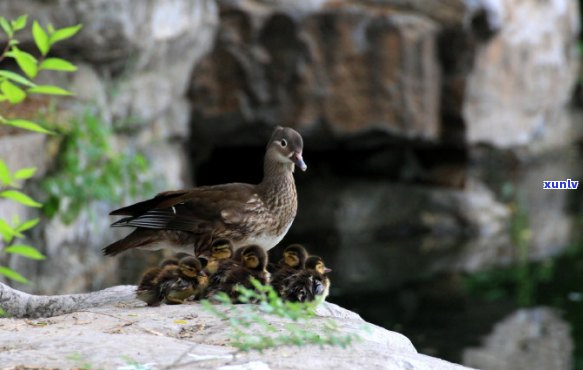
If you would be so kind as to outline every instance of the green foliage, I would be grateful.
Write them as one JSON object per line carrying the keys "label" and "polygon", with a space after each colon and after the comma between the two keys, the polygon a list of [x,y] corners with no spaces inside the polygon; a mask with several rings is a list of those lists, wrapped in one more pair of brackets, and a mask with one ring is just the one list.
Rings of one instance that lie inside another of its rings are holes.
{"label": "green foliage", "polygon": [[[64,40],[76,34],[82,26],[67,27],[56,31],[50,24],[45,31],[38,22],[34,21],[32,27],[33,38],[40,54],[38,59],[28,52],[22,50],[18,47],[19,42],[15,37],[15,33],[26,28],[28,17],[24,15],[10,21],[0,15],[0,27],[7,37],[7,42],[0,53],[0,62],[7,57],[13,58],[25,76],[12,71],[0,70],[0,103],[18,104],[23,102],[29,94],[72,95],[72,93],[57,86],[47,85],[37,85],[32,81],[42,70],[53,70],[69,72],[75,71],[76,67],[68,61],[58,58],[46,58],[52,47],[56,42]],[[22,181],[32,178],[36,172],[36,168],[22,168],[12,172],[4,161],[0,158],[0,198],[16,202],[28,207],[38,208],[43,205],[20,190]],[[30,229],[38,224],[39,219],[30,219],[22,222],[15,216],[10,222],[5,219],[0,219],[0,239],[5,246],[4,252],[18,255],[31,259],[40,260],[45,258],[36,248],[20,243],[15,243],[15,239],[24,238],[23,232]],[[21,128],[25,130],[47,134],[52,132],[37,123],[26,119],[4,117],[0,111],[0,124]],[[8,267],[0,266],[0,274],[12,280],[24,283],[28,282],[26,278]]]}
{"label": "green foliage", "polygon": [[68,127],[61,127],[56,129],[61,135],[62,139],[55,169],[42,183],[43,188],[49,196],[43,209],[50,218],[59,213],[63,222],[70,223],[78,216],[80,211],[89,203],[94,200],[101,200],[119,204],[127,197],[136,197],[152,192],[152,183],[143,177],[147,171],[148,165],[146,160],[143,156],[128,149],[118,150],[111,145],[114,132],[111,125],[101,119],[88,109],[84,116],[72,121]]}
{"label": "green foliage", "polygon": [[[221,303],[221,306],[216,306],[205,300],[201,302],[206,310],[221,319],[229,322],[231,343],[237,349],[244,352],[252,350],[262,351],[271,348],[283,346],[303,346],[313,344],[324,346],[338,346],[345,348],[359,338],[356,334],[343,334],[333,320],[324,320],[319,326],[315,321],[307,323],[315,317],[315,309],[320,302],[307,302],[303,303],[283,301],[271,286],[265,286],[253,278],[253,290],[242,287],[237,287],[240,301],[244,303],[256,302],[258,305],[233,305],[226,293],[220,293],[212,298]],[[278,329],[266,320],[266,315],[272,315],[290,321]]]}
{"label": "green foliage", "polygon": [[78,352],[75,352],[65,357],[69,360],[75,363],[75,367],[76,369],[87,370],[91,370],[93,369],[93,365],[83,356]]}

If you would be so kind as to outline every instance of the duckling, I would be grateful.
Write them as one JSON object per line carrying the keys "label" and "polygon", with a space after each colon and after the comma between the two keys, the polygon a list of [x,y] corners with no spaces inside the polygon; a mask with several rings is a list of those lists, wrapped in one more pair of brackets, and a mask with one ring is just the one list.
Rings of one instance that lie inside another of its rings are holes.
{"label": "duckling", "polygon": [[327,275],[332,270],[326,266],[321,258],[317,256],[310,256],[305,263],[305,269],[290,276],[284,282],[284,287],[282,290],[282,296],[285,300],[299,302],[313,301],[317,299],[325,300],[329,293],[330,281]]}
{"label": "duckling", "polygon": [[136,298],[145,302],[150,306],[155,306],[160,305],[158,285],[155,280],[165,267],[170,266],[178,266],[179,261],[175,258],[169,258],[162,261],[159,266],[150,268],[145,271],[136,290]]}
{"label": "duckling", "polygon": [[238,294],[235,289],[236,286],[242,286],[249,289],[253,289],[250,279],[254,278],[263,284],[268,284],[270,276],[266,269],[267,263],[267,253],[260,247],[256,245],[246,246],[241,252],[241,262],[232,265],[226,270],[218,286],[208,290],[205,296],[210,297],[219,292],[226,292],[235,303],[238,299]]}
{"label": "duckling", "polygon": [[237,253],[238,257],[234,256],[233,249],[231,242],[225,239],[221,239],[216,241],[212,244],[208,261],[205,267],[205,270],[210,277],[209,282],[209,289],[213,289],[219,285],[226,271],[235,265],[240,263],[240,253]]}
{"label": "duckling", "polygon": [[158,286],[158,300],[163,301],[168,304],[182,304],[186,298],[195,295],[200,294],[204,288],[208,285],[208,278],[202,270],[200,261],[195,257],[183,257],[179,262],[178,266],[169,266],[163,269],[154,281]]}
{"label": "duckling", "polygon": [[301,244],[293,244],[288,246],[284,249],[283,256],[271,278],[271,284],[276,292],[281,295],[284,287],[284,280],[290,276],[304,269],[305,267],[305,262],[308,256],[306,249]]}

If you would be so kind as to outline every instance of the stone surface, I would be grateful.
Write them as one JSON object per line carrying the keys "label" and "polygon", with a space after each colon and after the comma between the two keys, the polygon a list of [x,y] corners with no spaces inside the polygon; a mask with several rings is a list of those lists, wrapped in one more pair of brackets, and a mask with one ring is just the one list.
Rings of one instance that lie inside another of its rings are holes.
{"label": "stone surface", "polygon": [[225,135],[254,129],[256,125],[290,123],[302,129],[305,135],[318,135],[326,137],[351,136],[376,129],[402,139],[411,138],[469,146],[484,143],[504,148],[544,142],[556,147],[570,141],[569,127],[564,127],[561,115],[576,80],[577,63],[576,42],[579,27],[578,2],[565,0],[535,3],[522,0],[429,1],[425,0],[307,1],[291,4],[282,1],[222,0],[219,34],[212,53],[195,69],[191,85],[191,95],[196,115],[195,123],[207,138],[216,139]]}
{"label": "stone surface", "polygon": [[463,362],[469,366],[487,370],[524,370],[571,369],[573,365],[572,354],[574,345],[571,337],[569,325],[562,319],[560,314],[551,309],[543,307],[518,310],[495,325],[492,333],[488,335],[481,347],[468,349],[464,353]]}
{"label": "stone surface", "polygon": [[[259,353],[254,352],[234,355],[234,349],[228,345],[228,328],[225,322],[208,313],[197,303],[152,308],[146,307],[141,302],[131,301],[113,306],[86,309],[79,312],[43,319],[26,320],[20,319],[0,319],[0,364],[5,368],[16,366],[69,368],[89,364],[93,367],[114,368],[123,366],[133,362],[148,364],[154,368],[189,366],[201,369],[284,369],[329,368],[347,369],[351,368],[404,369],[468,369],[462,366],[417,353],[410,341],[400,334],[389,331],[365,322],[358,315],[327,302],[319,309],[317,317],[299,325],[317,329],[327,320],[334,320],[343,333],[358,333],[363,338],[349,348],[308,346],[302,347],[283,347]],[[286,320],[265,316],[277,331]]]}
{"label": "stone surface", "polygon": [[477,48],[472,72],[468,75],[463,106],[463,115],[467,129],[467,140],[468,144],[485,143],[501,147],[525,145],[541,139],[555,129],[559,116],[569,100],[578,74],[578,54],[574,45],[579,33],[578,2],[566,0],[534,2],[526,0],[497,1],[500,5],[498,10],[503,22],[499,33],[487,43],[482,44]]}
{"label": "stone surface", "polygon": [[[61,0],[49,2],[38,0],[0,2],[0,14],[11,20],[24,13],[44,25],[51,23],[57,28],[83,23],[83,29],[73,38],[56,45],[53,55],[68,58],[80,68],[74,74],[43,73],[42,83],[53,83],[70,89],[76,93],[76,99],[60,100],[61,108],[71,116],[84,113],[88,107],[97,106],[99,116],[108,124],[126,131],[115,140],[122,146],[139,147],[145,151],[152,163],[151,176],[156,178],[159,188],[181,188],[190,183],[189,170],[183,144],[189,137],[190,108],[184,97],[192,68],[201,57],[210,50],[217,26],[218,10],[215,0],[101,0],[93,1]],[[65,225],[57,219],[49,221],[31,244],[41,245],[48,258],[43,264],[12,256],[8,264],[38,283],[34,286],[20,287],[29,291],[70,292],[106,286],[120,260],[103,260],[100,249],[117,236],[117,232],[109,229],[109,211],[122,205],[88,204],[77,220],[70,225]],[[8,138],[0,137],[0,158],[7,158],[11,168],[33,164],[39,166],[41,175],[45,170],[46,157],[42,143],[42,136],[30,141],[27,136],[20,135]],[[21,47],[37,53],[29,31],[20,33]],[[13,212],[5,208],[0,213],[10,211],[9,219]]]}
{"label": "stone surface", "polygon": [[313,11],[290,9],[280,3],[261,4],[251,1],[224,1],[222,6],[220,28],[214,49],[194,70],[191,85],[191,95],[196,116],[195,125],[212,138],[218,138],[231,130],[258,123],[273,125],[284,123],[301,128],[306,132],[324,127],[335,135],[344,136],[379,130],[403,137],[435,140],[438,135],[438,120],[440,81],[439,66],[435,58],[437,26],[428,18],[410,13],[398,13],[351,4],[329,9],[325,7]]}

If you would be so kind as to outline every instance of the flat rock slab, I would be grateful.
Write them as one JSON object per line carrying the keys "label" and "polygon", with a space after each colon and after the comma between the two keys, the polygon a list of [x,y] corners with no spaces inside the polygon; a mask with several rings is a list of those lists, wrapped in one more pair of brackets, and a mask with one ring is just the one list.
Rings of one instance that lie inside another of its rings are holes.
{"label": "flat rock slab", "polygon": [[[210,314],[197,302],[174,306],[146,307],[136,300],[43,319],[0,319],[0,369],[21,368],[163,369],[178,368],[219,369],[227,370],[244,369],[385,369],[468,369],[462,366],[417,353],[410,341],[404,336],[365,322],[357,314],[330,303],[325,303],[318,308],[318,316],[305,323],[298,324],[315,328],[326,320],[335,320],[343,333],[359,333],[362,339],[346,349],[311,345],[300,347],[282,347],[262,352],[237,353],[229,344],[229,331],[227,323]],[[279,318],[265,317],[276,327],[280,327],[287,321]]]}

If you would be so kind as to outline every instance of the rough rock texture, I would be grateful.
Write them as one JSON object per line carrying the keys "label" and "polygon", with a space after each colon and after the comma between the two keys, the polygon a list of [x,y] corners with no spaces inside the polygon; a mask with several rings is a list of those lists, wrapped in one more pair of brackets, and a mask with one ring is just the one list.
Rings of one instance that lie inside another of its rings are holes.
{"label": "rough rock texture", "polygon": [[493,331],[485,340],[484,345],[478,348],[467,349],[464,353],[463,364],[486,370],[521,370],[572,369],[572,362],[573,342],[571,337],[569,324],[564,321],[556,311],[545,307],[529,309],[521,309],[512,314],[495,326]]}
{"label": "rough rock texture", "polygon": [[[386,0],[351,1],[304,1],[291,4],[284,1],[222,0],[219,34],[213,50],[194,71],[191,86],[191,96],[196,114],[195,126],[209,138],[216,140],[227,133],[244,132],[259,124],[291,123],[308,135],[345,136],[380,130],[402,139],[413,138],[429,141],[471,145],[483,143],[501,147],[514,147],[552,138],[555,146],[570,140],[569,129],[561,126],[560,115],[568,100],[575,82],[578,60],[575,46],[579,29],[578,2],[565,0],[536,2],[521,0],[472,1],[450,0],[446,2]],[[221,129],[207,128],[214,123],[221,123]]]}
{"label": "rough rock texture", "polygon": [[[7,166],[12,173],[19,169],[29,167],[37,167],[36,177],[42,176],[45,172],[47,167],[46,159],[44,150],[45,136],[41,134],[33,133],[23,133],[23,134],[4,136],[0,135],[0,158]],[[0,219],[11,220],[16,215],[20,220],[24,220],[30,217],[31,213],[31,209],[14,202],[2,198],[0,201]],[[2,242],[0,240],[0,247]]]}
{"label": "rough rock texture", "polygon": [[[132,300],[112,306],[85,309],[74,313],[42,319],[0,319],[0,363],[4,369],[16,366],[60,368],[79,367],[86,363],[96,368],[116,368],[130,363],[149,364],[154,368],[189,366],[201,369],[265,369],[348,368],[411,369],[461,370],[468,368],[417,353],[410,341],[406,337],[365,322],[356,314],[330,303],[324,303],[318,310],[318,316],[306,323],[297,324],[313,328],[324,324],[325,320],[334,320],[344,333],[358,333],[363,339],[347,349],[332,347],[320,348],[316,346],[297,347],[285,347],[267,351],[263,353],[234,354],[234,349],[228,345],[228,325],[203,310],[198,303],[150,308]],[[285,324],[285,320],[266,316],[276,329]],[[125,287],[129,292],[134,287]]]}
{"label": "rough rock texture", "polygon": [[[497,9],[502,25],[498,34],[487,43],[482,44],[477,48],[474,67],[467,79],[463,109],[463,115],[467,128],[467,140],[470,144],[486,143],[501,147],[507,147],[528,144],[551,134],[546,131],[554,131],[559,121],[561,112],[569,101],[578,73],[578,58],[574,43],[579,31],[578,2],[566,0],[533,2],[526,0],[501,0]],[[568,137],[569,133],[564,131],[563,136]]]}
{"label": "rough rock texture", "polygon": [[[144,151],[151,164],[153,175],[164,188],[180,188],[190,184],[190,171],[186,158],[184,144],[189,134],[190,108],[184,99],[191,69],[204,54],[210,50],[217,26],[218,10],[214,0],[191,1],[187,0],[103,0],[93,1],[61,0],[55,1],[21,0],[0,2],[0,14],[9,19],[25,14],[44,25],[51,23],[58,28],[83,23],[82,31],[73,38],[57,45],[53,56],[64,56],[80,67],[74,74],[51,73],[43,79],[68,88],[77,93],[77,100],[60,101],[63,109],[72,112],[84,112],[87,106],[97,106],[104,121],[129,129],[133,135],[120,135],[117,140],[119,146],[137,147]],[[11,258],[10,265],[34,280],[40,276],[37,290],[53,292],[68,292],[91,289],[96,286],[104,286],[118,262],[114,260],[103,261],[100,249],[119,234],[109,230],[107,212],[118,205],[89,204],[72,225],[64,225],[57,218],[46,225],[46,234],[31,243],[46,246],[47,261],[39,267],[38,263],[15,257]],[[0,146],[1,158],[12,157],[30,158],[35,163],[44,162],[49,156],[42,145],[28,146],[33,152],[23,156],[9,148],[19,145],[20,135],[1,138],[13,144]],[[36,51],[30,35],[22,33],[20,37],[24,49]],[[55,278],[54,271],[67,271],[68,278]]]}
{"label": "rough rock texture", "polygon": [[[322,122],[337,135],[361,133],[376,129],[406,137],[417,137],[436,140],[438,133],[438,121],[440,78],[436,54],[436,24],[427,18],[410,13],[398,13],[349,4],[339,7],[325,7],[313,11],[280,3],[268,6],[250,1],[225,1],[221,10],[220,29],[214,49],[194,70],[191,91],[192,99],[198,118],[194,123],[213,138],[223,134],[233,127],[260,122],[272,125],[283,123],[290,124],[307,132],[317,129]],[[209,131],[206,127],[213,123],[220,123],[223,129]]]}

